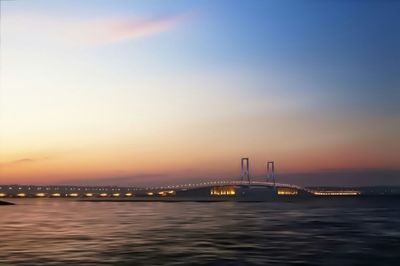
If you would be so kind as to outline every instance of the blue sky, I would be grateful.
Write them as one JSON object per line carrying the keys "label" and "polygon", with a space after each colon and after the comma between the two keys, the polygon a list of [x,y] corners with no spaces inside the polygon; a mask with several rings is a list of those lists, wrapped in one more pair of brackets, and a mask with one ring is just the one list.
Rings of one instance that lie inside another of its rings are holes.
{"label": "blue sky", "polygon": [[[330,97],[338,97],[337,101],[347,101],[354,108],[362,108],[380,111],[399,108],[394,99],[398,100],[400,47],[400,20],[398,16],[400,4],[395,1],[215,1],[96,1],[82,1],[73,4],[69,1],[17,1],[21,9],[29,13],[45,14],[75,18],[95,18],[99,16],[140,15],[152,17],[173,14],[190,13],[191,18],[167,36],[161,34],[144,40],[126,41],[112,47],[97,47],[93,53],[104,52],[105,61],[124,57],[140,49],[140,53],[146,60],[141,61],[142,67],[183,70],[231,69],[239,70],[244,68],[249,71],[262,72],[264,68],[283,69],[289,75],[297,73],[312,78],[311,84],[299,83],[297,87],[290,89],[322,94]],[[255,88],[256,94],[263,88]],[[16,5],[15,3],[2,5]]]}

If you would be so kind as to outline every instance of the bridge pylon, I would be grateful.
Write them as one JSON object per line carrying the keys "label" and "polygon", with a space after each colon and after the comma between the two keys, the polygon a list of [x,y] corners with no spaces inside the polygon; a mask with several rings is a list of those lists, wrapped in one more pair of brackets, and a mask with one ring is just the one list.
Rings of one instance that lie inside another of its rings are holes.
{"label": "bridge pylon", "polygon": [[276,185],[275,180],[275,172],[274,161],[268,161],[267,164],[267,173],[266,178],[267,180],[265,181],[273,182],[274,186]]}
{"label": "bridge pylon", "polygon": [[250,181],[249,164],[249,158],[241,158],[241,180],[242,182],[247,179],[247,180],[250,185]]}

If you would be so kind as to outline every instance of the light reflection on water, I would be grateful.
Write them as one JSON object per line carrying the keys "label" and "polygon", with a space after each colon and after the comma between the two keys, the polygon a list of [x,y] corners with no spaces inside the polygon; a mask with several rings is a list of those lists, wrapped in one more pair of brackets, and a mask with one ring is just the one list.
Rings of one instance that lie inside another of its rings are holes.
{"label": "light reflection on water", "polygon": [[0,207],[0,265],[64,265],[68,264],[91,265],[107,264],[112,265],[176,265],[199,264],[232,265],[264,265],[269,263],[288,264],[292,263],[321,265],[358,264],[382,264],[392,265],[397,264],[400,258],[400,198],[390,199],[336,199],[291,203],[236,203],[232,202],[210,203],[174,203],[138,202],[134,203],[78,202],[60,199],[24,199],[12,200],[19,205]]}

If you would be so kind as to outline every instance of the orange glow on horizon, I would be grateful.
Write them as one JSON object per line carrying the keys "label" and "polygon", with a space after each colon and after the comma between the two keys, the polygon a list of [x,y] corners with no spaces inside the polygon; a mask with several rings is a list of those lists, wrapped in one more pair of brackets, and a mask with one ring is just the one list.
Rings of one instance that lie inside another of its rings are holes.
{"label": "orange glow on horizon", "polygon": [[[0,175],[2,183],[53,183],[61,181],[85,180],[94,180],[103,178],[147,175],[174,176],[178,178],[207,177],[225,177],[229,178],[239,176],[239,165],[240,155],[227,154],[216,157],[205,155],[176,153],[176,156],[166,156],[155,154],[153,158],[147,157],[142,158],[129,155],[114,155],[109,159],[103,155],[89,154],[84,158],[71,156],[67,157],[34,161],[29,161],[1,166]],[[266,161],[273,159],[276,163],[277,173],[312,172],[327,169],[357,169],[374,168],[397,169],[399,158],[389,154],[385,156],[377,152],[354,150],[339,149],[323,151],[299,152],[287,155],[276,153],[272,156],[268,154],[258,154],[250,158],[251,175],[264,175]],[[385,158],[379,160],[376,158]]]}

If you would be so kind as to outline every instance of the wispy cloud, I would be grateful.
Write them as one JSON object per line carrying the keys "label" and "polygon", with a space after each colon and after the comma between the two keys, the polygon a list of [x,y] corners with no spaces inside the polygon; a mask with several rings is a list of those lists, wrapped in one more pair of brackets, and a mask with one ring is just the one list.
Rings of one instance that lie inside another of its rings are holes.
{"label": "wispy cloud", "polygon": [[4,164],[7,165],[11,165],[20,164],[33,162],[36,160],[29,158],[22,158],[24,159],[20,159],[6,163]]}
{"label": "wispy cloud", "polygon": [[191,18],[193,14],[189,13],[180,13],[146,17],[142,16],[123,16],[113,17],[81,18],[55,17],[32,15],[17,16],[8,18],[7,22],[14,25],[13,29],[20,32],[26,30],[26,37],[29,37],[31,41],[42,41],[47,42],[56,41],[60,41],[65,44],[94,45],[115,43],[131,39],[158,34],[172,29],[176,27]]}
{"label": "wispy cloud", "polygon": [[187,15],[181,14],[176,15],[171,15],[147,18],[136,18],[114,19],[107,19],[95,21],[87,21],[78,26],[75,30],[78,34],[79,39],[93,44],[112,43],[134,38],[151,35],[167,31],[173,28],[187,18]]}
{"label": "wispy cloud", "polygon": [[23,164],[32,163],[39,160],[43,160],[41,159],[24,158],[22,158],[20,159],[8,162],[2,163],[0,163],[0,167],[12,166],[17,165]]}
{"label": "wispy cloud", "polygon": [[24,164],[34,163],[34,162],[46,160],[48,159],[48,157],[44,157],[42,158],[23,158],[12,161],[1,163],[0,162],[0,167],[14,166]]}

